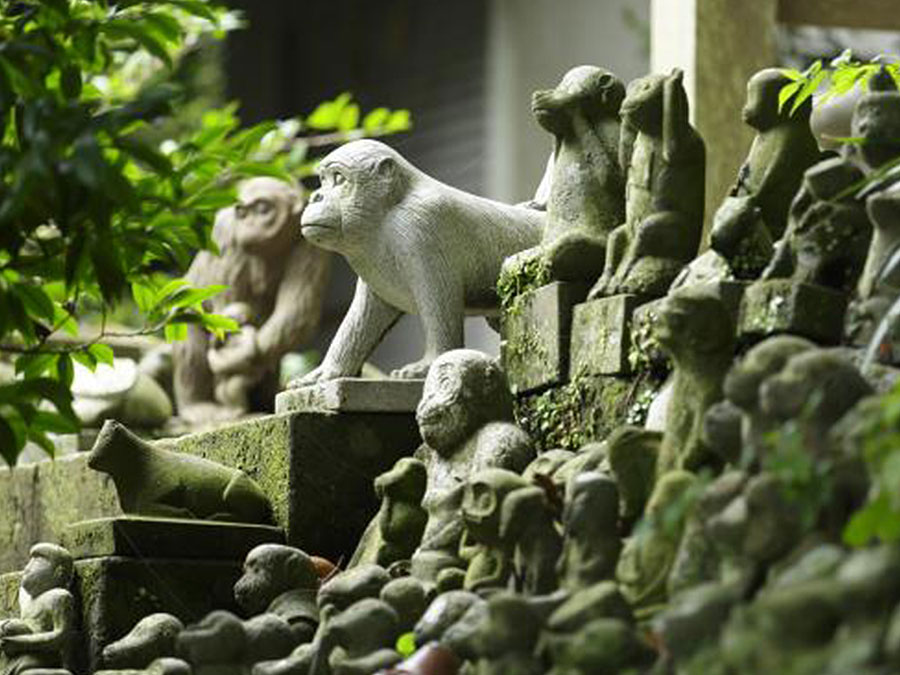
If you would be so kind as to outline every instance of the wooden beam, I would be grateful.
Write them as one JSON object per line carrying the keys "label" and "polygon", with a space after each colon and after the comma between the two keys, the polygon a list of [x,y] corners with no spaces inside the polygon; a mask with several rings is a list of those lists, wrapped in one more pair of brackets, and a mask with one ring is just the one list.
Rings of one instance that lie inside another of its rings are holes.
{"label": "wooden beam", "polygon": [[896,0],[779,0],[777,21],[787,24],[800,24],[865,29],[900,30],[900,2]]}

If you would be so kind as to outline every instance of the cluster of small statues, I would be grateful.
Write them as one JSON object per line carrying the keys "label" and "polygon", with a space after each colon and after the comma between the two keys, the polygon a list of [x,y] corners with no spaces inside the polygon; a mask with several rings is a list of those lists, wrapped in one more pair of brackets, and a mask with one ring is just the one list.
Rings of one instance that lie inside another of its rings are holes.
{"label": "cluster of small statues", "polygon": [[[690,123],[681,72],[640,78],[627,86],[603,69],[584,66],[571,70],[554,90],[534,94],[533,113],[555,145],[535,199],[513,207],[463,193],[424,175],[388,146],[371,140],[349,142],[322,160],[321,183],[298,220],[308,242],[343,254],[360,277],[352,304],[321,365],[291,385],[299,387],[359,374],[365,360],[402,312],[420,315],[426,332],[426,354],[392,376],[425,379],[416,418],[423,445],[373,481],[380,506],[343,569],[294,547],[267,543],[249,551],[233,596],[242,616],[219,609],[192,623],[170,614],[151,614],[102,650],[104,675],[457,675],[595,675],[599,673],[889,673],[900,667],[900,552],[891,544],[850,551],[842,543],[843,529],[871,492],[864,448],[868,415],[900,371],[864,363],[864,347],[900,290],[888,261],[897,255],[900,191],[878,169],[900,156],[900,93],[886,70],[875,75],[852,116],[854,143],[837,155],[822,153],[809,126],[810,102],[792,112],[778,103],[785,75],[771,68],[750,79],[744,121],[758,133],[732,190],[712,217],[711,249],[699,255],[703,225],[705,145]],[[464,314],[498,315],[497,277],[533,274],[537,284],[581,282],[588,304],[623,295],[657,306],[654,333],[669,365],[668,402],[658,428],[625,425],[576,449],[545,449],[516,421],[516,398],[500,361],[462,346]],[[271,524],[271,498],[242,471],[155,447],[109,421],[89,457],[90,466],[111,475],[124,512],[150,516]],[[64,548],[40,543],[21,579],[20,618],[0,622],[0,674],[64,675],[79,626],[71,586],[74,562]],[[222,404],[243,406],[259,379],[229,367],[231,353],[274,354],[275,326],[257,325],[237,290],[233,314],[252,329],[220,345],[188,343],[208,374],[200,383]],[[300,213],[297,196],[285,192],[273,207],[255,194],[276,189],[269,182],[247,185],[233,219],[267,220],[271,210]],[[279,229],[268,244],[227,221],[217,235],[284,247]],[[291,263],[264,287],[290,285]]]}

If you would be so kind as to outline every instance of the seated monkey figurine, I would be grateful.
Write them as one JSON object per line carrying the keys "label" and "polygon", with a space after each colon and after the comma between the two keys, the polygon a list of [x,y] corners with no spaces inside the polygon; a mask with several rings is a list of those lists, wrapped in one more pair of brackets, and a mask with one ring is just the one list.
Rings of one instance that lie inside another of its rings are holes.
{"label": "seated monkey figurine", "polygon": [[72,581],[74,569],[73,558],[67,550],[54,544],[40,543],[30,548],[30,558],[23,571],[20,586],[20,618],[0,620],[0,672],[4,675],[69,675],[68,665],[70,645],[76,633],[76,612],[74,599],[68,588]]}
{"label": "seated monkey figurine", "polygon": [[191,422],[207,423],[217,419],[231,419],[245,412],[270,410],[278,385],[278,366],[282,357],[311,338],[318,325],[330,266],[329,255],[306,241],[296,233],[305,199],[296,186],[270,177],[255,177],[238,185],[238,204],[218,211],[212,237],[219,249],[219,255],[203,250],[195,258],[186,276],[196,286],[223,284],[229,288],[204,303],[219,314],[228,307],[243,306],[243,316],[239,323],[252,328],[232,335],[222,344],[217,344],[209,333],[195,325],[189,326],[187,339],[173,344],[175,395],[179,416]]}
{"label": "seated monkey figurine", "polygon": [[517,588],[528,595],[541,595],[550,593],[558,587],[556,567],[562,548],[562,539],[556,525],[553,509],[546,490],[538,485],[515,490],[504,499],[501,512],[500,539],[512,545],[513,553],[513,565]]}
{"label": "seated monkey figurine", "polygon": [[625,92],[624,85],[610,72],[594,66],[579,66],[568,71],[555,89],[535,92],[532,98],[532,112],[538,123],[554,137],[554,149],[532,206],[547,209],[547,223],[540,246],[515,255],[504,264],[504,273],[537,258],[548,273],[548,280],[579,281],[594,281],[602,271],[607,236],[624,218],[624,181],[618,158],[620,124],[619,111]]}
{"label": "seated monkey figurine", "polygon": [[528,487],[527,481],[516,473],[502,469],[485,469],[470,477],[465,487],[462,502],[462,513],[464,531],[460,546],[460,557],[468,562],[464,583],[464,589],[475,591],[485,588],[499,588],[505,585],[513,571],[514,543],[501,538],[501,518],[505,501],[515,490]]}
{"label": "seated monkey figurine", "polygon": [[790,81],[778,68],[760,70],[748,81],[746,102],[742,119],[757,132],[748,155],[728,196],[715,215],[710,247],[724,257],[736,277],[750,279],[758,277],[771,257],[773,243],[781,237],[786,227],[789,207],[801,183],[804,172],[822,157],[810,128],[809,120],[812,109],[811,99],[791,114],[791,101],[779,112],[779,91]]}
{"label": "seated monkey figurine", "polygon": [[604,272],[589,293],[590,299],[618,294],[634,294],[645,300],[663,296],[682,268],[697,254],[703,225],[705,165],[705,147],[702,139],[689,122],[687,96],[682,83],[683,73],[676,69],[668,76],[650,75],[631,82],[621,108],[623,125],[620,149],[620,162],[626,174],[626,221],[611,233],[607,242]]}
{"label": "seated monkey figurine", "polygon": [[320,366],[289,385],[296,387],[344,376],[358,375],[364,362],[388,330],[404,313],[419,315],[424,328],[426,345],[424,357],[393,372],[393,377],[423,378],[433,360],[443,352],[462,347],[464,314],[493,314],[499,305],[496,284],[504,258],[539,243],[545,217],[542,212],[522,206],[511,206],[462,192],[427,176],[388,146],[375,140],[358,140],[346,144],[326,156],[319,165],[321,187],[313,193],[301,219],[303,237],[317,246],[341,253],[359,277],[354,298]]}
{"label": "seated monkey figurine", "polygon": [[674,363],[672,394],[656,467],[657,475],[676,469],[696,470],[715,458],[710,449],[704,446],[702,431],[704,415],[709,408],[723,397],[722,384],[733,358],[735,343],[735,327],[729,311],[712,286],[694,285],[680,288],[670,293],[659,312],[658,337],[662,347]]}
{"label": "seated monkey figurine", "polygon": [[103,426],[88,457],[88,467],[112,476],[122,510],[126,513],[149,516],[215,520],[267,524],[272,522],[272,510],[268,499],[256,483],[243,472],[197,456],[165,450],[145,441],[117,422],[109,420]]}
{"label": "seated monkey figurine", "polygon": [[186,627],[177,617],[166,613],[155,613],[141,619],[126,636],[104,647],[102,654],[102,665],[113,672],[131,669],[137,670],[146,668],[154,661],[160,658],[172,657],[176,652],[176,643],[178,635]]}
{"label": "seated monkey figurine", "polygon": [[416,457],[425,463],[427,475],[427,486],[422,504],[429,514],[421,544],[411,559],[413,575],[433,583],[443,568],[465,569],[465,563],[459,557],[459,544],[463,529],[460,513],[464,487],[468,479],[480,470],[491,468],[522,472],[536,454],[530,437],[514,423],[512,397],[504,374],[497,361],[480,352],[469,350],[455,350],[444,354],[434,362],[425,381],[422,398],[417,409],[417,420],[424,443],[416,452]]}

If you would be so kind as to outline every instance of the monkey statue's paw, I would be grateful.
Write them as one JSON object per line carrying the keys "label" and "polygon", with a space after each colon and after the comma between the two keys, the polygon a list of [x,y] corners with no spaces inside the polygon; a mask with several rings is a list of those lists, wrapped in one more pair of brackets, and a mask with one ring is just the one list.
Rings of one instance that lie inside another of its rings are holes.
{"label": "monkey statue's paw", "polygon": [[406,365],[398,369],[393,370],[390,375],[391,378],[404,379],[424,379],[434,359],[429,357],[417,361]]}
{"label": "monkey statue's paw", "polygon": [[328,366],[324,363],[304,375],[294,378],[288,382],[286,389],[292,389],[299,388],[339,378],[345,376],[346,374],[333,367]]}
{"label": "monkey statue's paw", "polygon": [[612,277],[604,275],[598,280],[590,290],[587,297],[588,301],[610,296],[610,287],[612,284]]}

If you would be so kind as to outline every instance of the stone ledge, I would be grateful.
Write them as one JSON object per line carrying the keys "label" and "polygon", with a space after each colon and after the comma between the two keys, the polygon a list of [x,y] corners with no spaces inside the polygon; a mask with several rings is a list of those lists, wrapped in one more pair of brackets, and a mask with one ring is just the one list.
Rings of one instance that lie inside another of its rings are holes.
{"label": "stone ledge", "polygon": [[61,542],[77,560],[102,556],[129,556],[141,558],[162,558],[224,560],[241,561],[252,548],[263,543],[285,543],[284,531],[276,527],[238,523],[227,523],[210,521],[123,516],[77,522],[67,527],[61,537]]}
{"label": "stone ledge", "polygon": [[339,378],[333,380],[284,391],[277,395],[275,401],[276,414],[295,412],[323,411],[346,412],[414,412],[421,398],[424,379],[381,379],[359,378]]}

